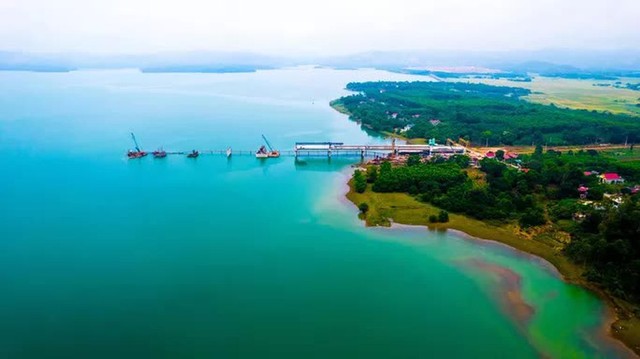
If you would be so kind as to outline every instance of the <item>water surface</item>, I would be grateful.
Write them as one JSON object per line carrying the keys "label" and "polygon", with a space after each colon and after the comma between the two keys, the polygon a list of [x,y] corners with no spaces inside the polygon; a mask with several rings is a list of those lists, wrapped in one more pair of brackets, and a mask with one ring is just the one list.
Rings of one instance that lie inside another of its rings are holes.
{"label": "water surface", "polygon": [[[137,357],[295,358],[304,357],[450,357],[454,358],[605,357],[618,355],[617,346],[595,336],[603,322],[603,304],[584,290],[564,283],[546,264],[504,247],[471,240],[452,232],[437,233],[418,228],[368,229],[356,218],[356,209],[343,199],[349,166],[358,159],[308,159],[296,162],[291,156],[261,162],[250,156],[205,156],[192,160],[179,155],[162,159],[127,160],[123,154],[131,145],[128,131],[135,131],[142,146],[149,151],[160,145],[169,150],[258,148],[263,133],[280,149],[290,149],[295,141],[328,140],[361,143],[381,142],[327,106],[329,101],[344,94],[346,82],[370,80],[410,80],[419,78],[370,70],[342,71],[309,68],[266,71],[248,74],[142,74],[135,71],[84,71],[61,74],[1,72],[0,77],[0,314],[0,351],[3,357]],[[504,281],[497,273],[508,273],[517,283],[522,300],[533,312],[525,321],[504,307]],[[508,272],[486,269],[505,268]]]}

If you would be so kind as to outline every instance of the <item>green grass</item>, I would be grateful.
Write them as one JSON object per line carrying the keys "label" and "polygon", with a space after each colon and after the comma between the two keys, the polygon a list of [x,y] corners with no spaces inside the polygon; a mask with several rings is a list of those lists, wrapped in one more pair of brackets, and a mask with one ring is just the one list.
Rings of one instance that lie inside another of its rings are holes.
{"label": "green grass", "polygon": [[634,161],[640,161],[640,148],[634,148],[632,151],[628,149],[617,149],[603,150],[602,152],[609,157],[611,157],[623,162]]}
{"label": "green grass", "polygon": [[336,101],[332,101],[331,103],[330,101],[330,106],[337,111],[343,114],[345,114],[349,115],[349,112],[347,108],[341,104]]}
{"label": "green grass", "polygon": [[574,109],[583,109],[601,111],[609,111],[613,113],[621,113],[640,116],[640,107],[635,106],[640,102],[640,91],[608,87],[594,86],[594,84],[612,84],[617,81],[636,83],[639,79],[629,79],[625,78],[615,81],[593,80],[585,80],[539,77],[534,77],[532,82],[515,82],[504,79],[462,79],[462,81],[480,83],[491,85],[529,88],[533,93],[525,98],[532,102],[543,104],[555,104],[556,106]]}
{"label": "green grass", "polygon": [[533,236],[520,232],[514,224],[502,224],[498,225],[474,219],[461,215],[449,213],[449,223],[429,223],[428,218],[432,214],[437,215],[440,209],[427,203],[424,203],[405,193],[374,193],[369,186],[364,193],[358,193],[351,189],[347,195],[348,199],[357,205],[364,202],[370,206],[367,215],[361,215],[368,226],[390,226],[391,222],[413,225],[422,225],[432,229],[440,230],[445,229],[455,229],[474,237],[497,241],[543,258],[553,264],[563,275],[568,280],[574,282],[582,282],[583,268],[570,262],[560,251],[556,241],[550,242],[547,236]]}

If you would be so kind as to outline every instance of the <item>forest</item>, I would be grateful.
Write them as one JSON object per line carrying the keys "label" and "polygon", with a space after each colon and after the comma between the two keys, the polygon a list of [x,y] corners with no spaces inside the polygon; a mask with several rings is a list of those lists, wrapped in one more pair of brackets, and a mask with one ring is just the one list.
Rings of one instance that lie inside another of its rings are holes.
{"label": "forest", "polygon": [[[524,172],[495,159],[484,159],[478,164],[479,168],[470,170],[468,157],[459,155],[446,159],[437,157],[426,162],[416,155],[410,157],[405,165],[393,166],[387,161],[378,166],[370,166],[366,172],[357,171],[354,175],[355,190],[360,192],[367,191],[367,181],[374,192],[401,192],[411,194],[421,201],[428,202],[444,210],[499,224],[516,223],[525,230],[532,227],[551,228],[568,233],[572,239],[563,251],[573,260],[586,266],[588,279],[606,287],[619,297],[635,301],[640,299],[640,195],[632,195],[626,186],[601,184],[596,175],[585,176],[585,171],[618,171],[625,174],[627,181],[640,181],[640,165],[636,162],[622,162],[594,151],[583,151],[562,153],[555,151],[544,152],[539,145],[534,154],[521,156]],[[624,203],[618,207],[603,198],[604,193],[623,193]],[[582,202],[578,190],[582,185],[590,189]],[[580,219],[576,221],[575,214],[580,214]]]}
{"label": "forest", "polygon": [[397,134],[409,138],[433,138],[441,144],[448,138],[454,139],[463,138],[477,145],[578,145],[612,143],[634,143],[640,140],[640,122],[637,117],[606,112],[568,109],[528,102],[522,98],[532,93],[528,89],[480,84],[441,82],[367,82],[363,83],[348,83],[347,89],[358,93],[333,101],[331,105],[344,109],[354,121],[371,130]]}

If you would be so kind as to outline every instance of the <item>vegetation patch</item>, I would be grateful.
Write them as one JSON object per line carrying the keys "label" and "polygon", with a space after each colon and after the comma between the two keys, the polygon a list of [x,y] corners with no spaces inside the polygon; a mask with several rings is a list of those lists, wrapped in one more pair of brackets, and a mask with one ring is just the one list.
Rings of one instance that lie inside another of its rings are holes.
{"label": "vegetation patch", "polygon": [[[416,155],[410,156],[405,165],[393,166],[390,162],[368,167],[366,171],[355,171],[352,183],[354,191],[349,195],[353,202],[369,204],[366,220],[369,225],[389,225],[392,220],[402,223],[426,225],[433,228],[456,228],[483,238],[495,238],[497,233],[506,233],[500,239],[515,247],[538,254],[561,267],[570,259],[577,265],[586,268],[585,279],[604,287],[617,297],[637,303],[640,298],[640,187],[605,182],[606,177],[595,173],[623,172],[628,182],[640,181],[640,165],[636,162],[623,162],[595,151],[586,151],[563,153],[551,150],[544,153],[539,146],[533,154],[521,156],[517,166],[512,163],[485,158],[479,162],[478,168],[468,169],[470,159],[465,156],[453,156],[447,159],[434,157],[426,162]],[[523,243],[536,243],[537,248],[522,249]],[[556,258],[562,251],[564,260],[559,263]],[[478,233],[480,228],[492,228],[487,232]]]}
{"label": "vegetation patch", "polygon": [[570,109],[532,103],[521,98],[532,95],[531,90],[524,88],[455,82],[369,82],[348,84],[346,88],[359,93],[333,101],[333,106],[349,113],[351,119],[372,130],[397,134],[407,138],[433,138],[442,143],[448,138],[464,138],[478,144],[528,145],[535,144],[564,145],[635,142],[640,140],[640,124],[637,117],[614,113]]}

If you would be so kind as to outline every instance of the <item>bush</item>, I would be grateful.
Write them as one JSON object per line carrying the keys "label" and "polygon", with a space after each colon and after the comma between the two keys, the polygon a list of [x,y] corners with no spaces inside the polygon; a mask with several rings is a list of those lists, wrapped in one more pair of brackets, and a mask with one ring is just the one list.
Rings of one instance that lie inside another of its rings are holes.
{"label": "bush", "polygon": [[367,182],[365,177],[361,170],[356,170],[354,173],[353,177],[354,181],[354,187],[356,191],[356,192],[361,193],[365,192],[367,186]]}
{"label": "bush", "polygon": [[430,223],[434,223],[438,222],[438,218],[437,216],[432,214],[432,215],[428,216],[430,217],[428,218]]}
{"label": "bush", "polygon": [[407,162],[406,161],[407,166],[415,166],[420,164],[421,163],[421,159],[419,155],[413,154],[408,157]]}
{"label": "bush", "polygon": [[369,166],[367,169],[366,174],[367,178],[366,178],[368,183],[375,183],[378,177],[378,170],[376,166]]}
{"label": "bush", "polygon": [[442,223],[445,223],[449,221],[449,214],[447,211],[441,210],[439,213],[438,217],[438,221]]}
{"label": "bush", "polygon": [[572,219],[574,213],[579,212],[583,207],[574,199],[564,199],[554,204],[549,206],[549,213],[552,220],[556,221],[564,219]]}
{"label": "bush", "polygon": [[541,225],[547,222],[544,216],[544,212],[542,208],[538,207],[533,207],[523,213],[519,221],[520,225],[524,228]]}
{"label": "bush", "polygon": [[367,213],[369,209],[369,205],[365,202],[358,204],[358,207],[361,213],[365,214]]}

